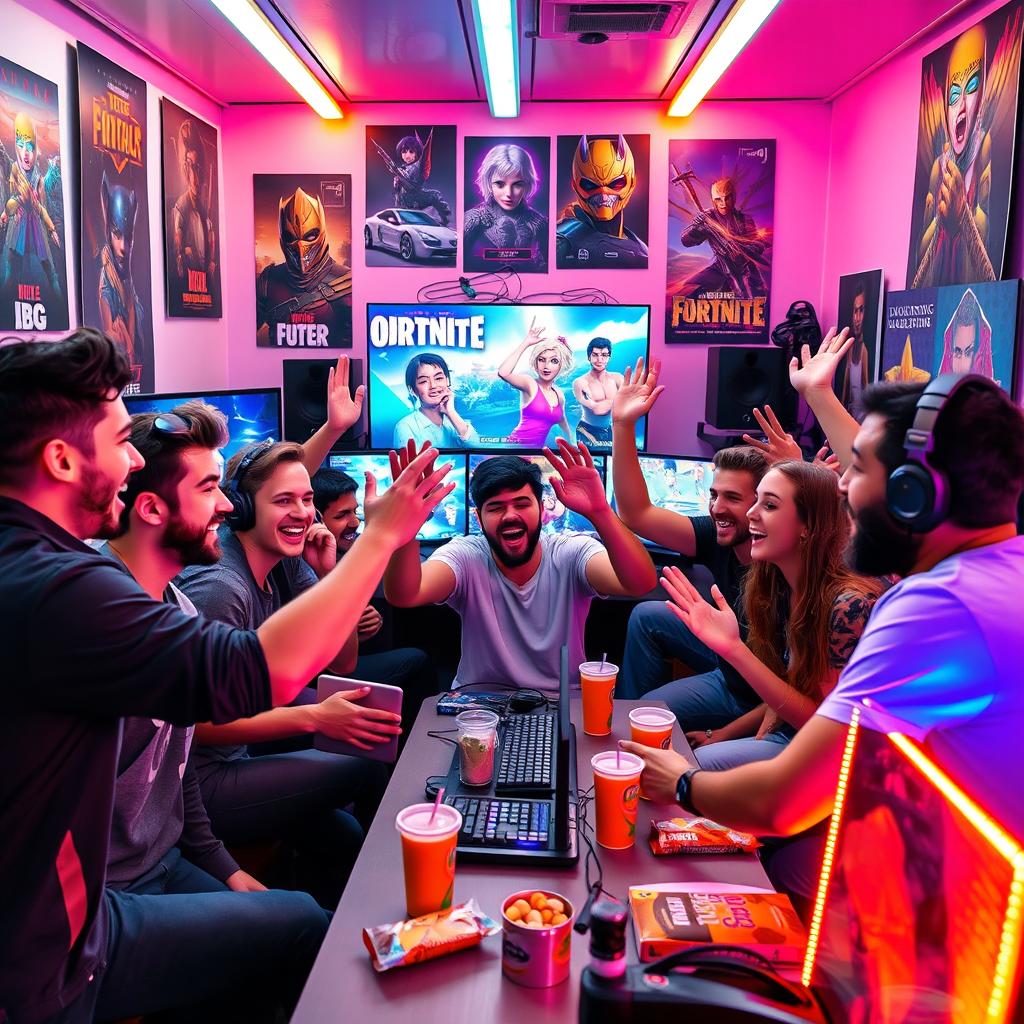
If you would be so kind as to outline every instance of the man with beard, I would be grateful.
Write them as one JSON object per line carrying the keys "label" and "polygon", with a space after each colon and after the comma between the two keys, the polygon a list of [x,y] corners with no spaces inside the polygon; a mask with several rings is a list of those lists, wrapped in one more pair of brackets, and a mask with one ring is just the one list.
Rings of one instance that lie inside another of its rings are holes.
{"label": "man with beard", "polygon": [[855,417],[861,416],[861,396],[869,382],[872,371],[870,355],[867,351],[864,338],[864,330],[866,311],[866,287],[864,282],[859,282],[854,292],[851,316],[851,330],[854,341],[845,362],[839,392],[840,400],[845,408]]}
{"label": "man with beard", "polygon": [[[462,617],[462,653],[455,680],[456,688],[484,682],[550,691],[558,689],[560,645],[569,642],[570,671],[574,678],[584,657],[584,625],[593,596],[638,596],[648,592],[656,582],[652,561],[640,541],[628,531],[608,505],[601,480],[584,445],[576,448],[559,438],[559,455],[544,449],[557,474],[549,481],[561,503],[591,521],[601,540],[579,533],[544,534],[541,530],[542,475],[539,467],[518,456],[494,456],[481,463],[470,481],[470,495],[480,521],[482,535],[453,539],[421,565],[418,546],[414,541],[393,556],[385,575],[385,596],[399,608],[446,602]],[[393,459],[396,471],[416,453],[411,445]]]}
{"label": "man with beard", "polygon": [[[777,837],[812,831],[771,851],[766,866],[776,886],[805,897],[814,893],[822,845],[820,824],[830,814],[849,721],[857,708],[862,726],[883,732],[897,731],[920,743],[983,800],[987,812],[1013,835],[1024,832],[1016,741],[1024,724],[1024,622],[1015,605],[1024,589],[1024,539],[1016,536],[1015,513],[1024,484],[1024,415],[994,383],[976,375],[949,394],[954,378],[944,377],[929,384],[878,384],[864,393],[865,419],[858,429],[831,391],[831,377],[850,340],[829,332],[816,365],[804,353],[804,368],[791,371],[816,412],[826,410],[828,440],[848,458],[841,484],[854,523],[849,558],[855,571],[871,575],[896,574],[904,578],[878,601],[862,637],[833,691],[778,758],[724,772],[696,771],[677,753],[621,744],[647,759],[642,786],[654,801],[677,801],[687,813],[704,815],[730,827]],[[898,488],[892,472],[910,465],[942,475],[936,514],[911,525],[895,515]],[[695,595],[679,597],[680,616],[714,621],[717,610]],[[905,443],[930,426],[932,443],[919,459],[910,456]],[[918,417],[921,409],[940,410],[927,427]]]}

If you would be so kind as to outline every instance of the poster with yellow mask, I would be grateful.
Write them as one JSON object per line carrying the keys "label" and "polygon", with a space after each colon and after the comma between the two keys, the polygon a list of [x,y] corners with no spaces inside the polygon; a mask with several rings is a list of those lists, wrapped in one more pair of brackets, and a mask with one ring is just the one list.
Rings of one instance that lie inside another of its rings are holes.
{"label": "poster with yellow mask", "polygon": [[1019,92],[1022,30],[1022,0],[1014,0],[963,32],[924,58],[919,116],[918,147],[906,288],[910,289],[998,280],[1002,276],[1006,246]]}

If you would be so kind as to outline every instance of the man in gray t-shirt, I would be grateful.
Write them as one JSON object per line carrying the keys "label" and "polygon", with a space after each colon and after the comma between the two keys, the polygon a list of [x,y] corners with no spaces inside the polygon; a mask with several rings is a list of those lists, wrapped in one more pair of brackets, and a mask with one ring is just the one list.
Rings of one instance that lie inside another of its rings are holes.
{"label": "man in gray t-shirt", "polygon": [[[462,616],[462,653],[455,684],[500,683],[551,690],[558,687],[558,657],[561,644],[569,643],[571,680],[575,684],[578,667],[584,658],[583,637],[586,614],[593,596],[640,596],[655,587],[655,570],[646,549],[609,508],[601,480],[584,445],[576,448],[559,439],[559,454],[544,450],[557,473],[550,481],[560,502],[592,522],[601,540],[582,534],[542,535],[541,531],[541,473],[539,467],[518,456],[496,456],[481,463],[470,482],[470,495],[480,522],[483,535],[453,540],[421,565],[415,541],[395,553],[385,574],[385,594],[393,605],[404,607],[446,602]],[[413,454],[408,449],[399,455],[403,466]],[[372,515],[372,493],[367,494],[368,514]]]}

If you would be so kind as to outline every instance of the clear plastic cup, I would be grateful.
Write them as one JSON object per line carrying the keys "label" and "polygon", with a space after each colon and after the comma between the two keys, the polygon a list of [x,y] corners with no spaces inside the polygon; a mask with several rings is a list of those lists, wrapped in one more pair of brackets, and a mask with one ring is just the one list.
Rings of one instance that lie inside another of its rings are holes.
{"label": "clear plastic cup", "polygon": [[611,750],[594,755],[591,760],[594,779],[595,831],[597,842],[608,849],[628,849],[634,845],[638,804],[639,782],[644,762],[640,757],[621,751]]}
{"label": "clear plastic cup", "polygon": [[602,736],[611,734],[614,689],[617,678],[618,666],[608,662],[583,662],[579,667],[582,694],[583,714],[583,730],[587,735]]}
{"label": "clear plastic cup", "polygon": [[498,741],[497,734],[498,714],[487,710],[468,710],[457,715],[455,720],[457,728],[460,759],[460,780],[466,786],[489,786],[494,774],[494,760]]}
{"label": "clear plastic cup", "polygon": [[410,918],[451,907],[453,898],[456,848],[458,834],[462,827],[462,815],[457,809],[441,803],[434,814],[434,804],[420,803],[405,808],[396,815],[396,828],[401,836],[407,908]]}

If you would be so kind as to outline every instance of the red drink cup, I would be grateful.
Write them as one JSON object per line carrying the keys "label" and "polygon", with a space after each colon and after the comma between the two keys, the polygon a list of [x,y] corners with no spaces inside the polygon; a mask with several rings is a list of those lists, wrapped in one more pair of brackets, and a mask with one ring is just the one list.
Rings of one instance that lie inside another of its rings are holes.
{"label": "red drink cup", "polygon": [[[658,749],[669,749],[671,744],[671,733],[676,720],[674,713],[668,709],[653,707],[631,709],[629,716],[632,742]],[[641,787],[640,798],[647,799]]]}
{"label": "red drink cup", "polygon": [[582,663],[579,668],[582,694],[583,714],[583,730],[587,735],[602,736],[609,735],[611,731],[614,689],[617,678],[618,666],[606,661],[600,662]]}
{"label": "red drink cup", "polygon": [[459,811],[445,804],[439,804],[434,815],[434,804],[422,803],[412,805],[400,811],[396,818],[396,828],[401,836],[407,908],[410,917],[418,917],[437,910],[446,909],[452,905],[457,837],[462,825],[462,817]]}
{"label": "red drink cup", "polygon": [[614,750],[595,754],[591,760],[594,778],[595,834],[599,844],[610,849],[628,849],[634,845],[638,801],[639,781],[643,766],[643,760],[636,755]]}

